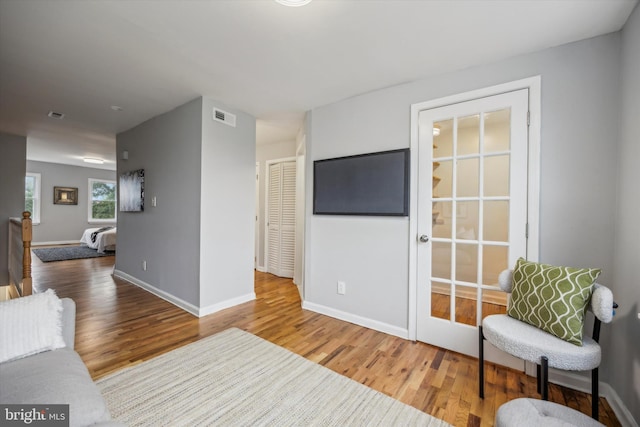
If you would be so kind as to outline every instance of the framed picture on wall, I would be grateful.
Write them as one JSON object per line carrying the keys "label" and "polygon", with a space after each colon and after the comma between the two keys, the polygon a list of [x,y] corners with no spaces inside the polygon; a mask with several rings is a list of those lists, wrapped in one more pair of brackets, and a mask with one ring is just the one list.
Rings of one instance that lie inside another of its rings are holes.
{"label": "framed picture on wall", "polygon": [[78,205],[78,188],[68,187],[62,187],[54,186],[54,204],[71,205]]}
{"label": "framed picture on wall", "polygon": [[144,188],[145,174],[144,169],[140,169],[121,174],[119,180],[119,204],[121,212],[140,212],[144,211]]}

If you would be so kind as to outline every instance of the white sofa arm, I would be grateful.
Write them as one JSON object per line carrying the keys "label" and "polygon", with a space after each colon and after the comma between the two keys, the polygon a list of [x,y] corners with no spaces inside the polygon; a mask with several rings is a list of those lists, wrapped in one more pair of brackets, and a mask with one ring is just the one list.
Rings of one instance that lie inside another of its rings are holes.
{"label": "white sofa arm", "polygon": [[74,349],[75,333],[76,307],[75,303],[72,299],[68,298],[61,298],[63,308],[61,316],[62,318],[62,333],[64,341],[66,345],[70,349]]}

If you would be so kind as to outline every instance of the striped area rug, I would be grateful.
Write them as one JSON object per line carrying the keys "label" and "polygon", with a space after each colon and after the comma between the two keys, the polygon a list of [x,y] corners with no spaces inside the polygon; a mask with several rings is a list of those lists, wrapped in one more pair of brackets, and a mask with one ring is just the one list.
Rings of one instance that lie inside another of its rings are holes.
{"label": "striped area rug", "polygon": [[97,380],[97,384],[103,395],[114,419],[130,426],[367,426],[449,426],[445,422],[420,411],[249,333],[233,328]]}

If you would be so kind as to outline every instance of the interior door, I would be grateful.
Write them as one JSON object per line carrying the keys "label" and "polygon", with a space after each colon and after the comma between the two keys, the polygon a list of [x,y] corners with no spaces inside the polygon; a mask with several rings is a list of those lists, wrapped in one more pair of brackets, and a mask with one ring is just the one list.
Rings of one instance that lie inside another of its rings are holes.
{"label": "interior door", "polygon": [[295,215],[296,193],[296,165],[295,160],[269,164],[268,170],[267,213],[267,248],[266,267],[267,271],[281,277],[293,277],[295,260],[295,227],[296,219]]}
{"label": "interior door", "polygon": [[[419,117],[418,249],[417,330],[418,340],[473,356],[478,352],[478,325],[486,315],[506,312],[506,294],[498,290],[498,274],[513,264],[519,256],[526,257],[527,195],[528,89],[503,94],[421,111]],[[487,359],[523,370],[523,362],[487,348]]]}

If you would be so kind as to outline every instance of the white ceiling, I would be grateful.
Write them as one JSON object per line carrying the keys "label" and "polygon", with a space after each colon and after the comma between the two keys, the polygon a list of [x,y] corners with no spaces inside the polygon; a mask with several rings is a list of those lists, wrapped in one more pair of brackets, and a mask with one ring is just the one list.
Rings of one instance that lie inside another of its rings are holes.
{"label": "white ceiling", "polygon": [[[142,0],[136,1],[0,0],[0,131],[27,136],[28,159],[82,165],[82,156],[106,158],[104,168],[115,169],[115,135],[199,96],[207,96],[256,116],[258,144],[294,139],[307,110],[365,92],[620,30],[638,0],[315,0],[305,7],[290,8],[269,0]],[[46,113],[51,110],[66,114],[63,120],[49,119]],[[121,106],[123,111],[112,111],[111,105]]]}

